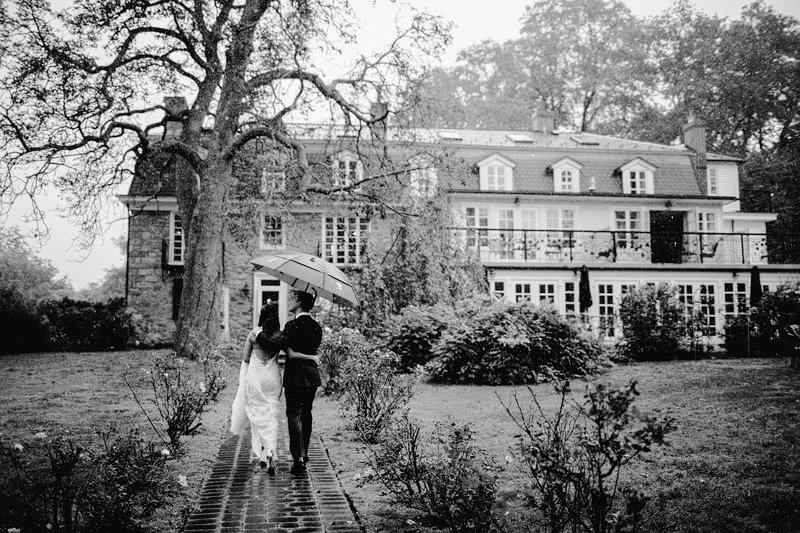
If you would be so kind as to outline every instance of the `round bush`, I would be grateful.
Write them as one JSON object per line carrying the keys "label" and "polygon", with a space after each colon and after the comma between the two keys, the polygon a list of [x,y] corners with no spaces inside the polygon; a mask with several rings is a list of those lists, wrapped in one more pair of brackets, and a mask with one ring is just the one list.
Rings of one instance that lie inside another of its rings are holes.
{"label": "round bush", "polygon": [[410,306],[406,308],[398,315],[392,316],[386,342],[386,347],[399,356],[399,370],[408,371],[419,365],[424,365],[433,358],[432,347],[439,339],[444,331],[456,318],[452,308],[438,305],[436,306]]}
{"label": "round bush", "polygon": [[342,373],[343,365],[350,359],[364,359],[375,347],[359,332],[353,329],[347,328],[332,331],[326,328],[321,345],[319,349],[321,375],[323,384],[322,388],[323,394],[338,394],[344,390],[345,384]]}

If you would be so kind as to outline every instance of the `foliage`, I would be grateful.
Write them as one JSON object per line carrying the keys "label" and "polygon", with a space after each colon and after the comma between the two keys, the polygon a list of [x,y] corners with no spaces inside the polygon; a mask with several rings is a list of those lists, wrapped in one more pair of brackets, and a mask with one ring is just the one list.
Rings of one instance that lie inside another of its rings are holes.
{"label": "foliage", "polygon": [[[675,429],[673,419],[641,416],[631,407],[638,394],[635,380],[619,390],[599,384],[589,387],[582,403],[570,398],[569,381],[555,385],[561,400],[557,410],[551,417],[546,414],[532,389],[528,388],[532,403],[524,408],[515,392],[512,405],[504,405],[508,414],[521,431],[519,450],[533,491],[530,500],[541,515],[549,532],[578,531],[601,533],[616,531],[638,531],[648,496],[619,486],[620,471],[638,456],[651,450],[653,446],[665,444],[665,436]],[[641,423],[638,428],[634,425],[638,419]]]}
{"label": "foliage", "polygon": [[348,328],[333,330],[326,328],[319,350],[320,364],[320,369],[322,377],[322,392],[329,395],[342,393],[347,386],[346,377],[342,369],[349,360],[366,358],[373,349],[372,344],[358,331]]}
{"label": "foliage", "polygon": [[414,369],[418,365],[426,365],[433,357],[432,348],[456,316],[452,308],[444,305],[422,306],[411,305],[407,307],[389,320],[388,329],[385,335],[387,348],[399,356],[399,369],[406,371]]}
{"label": "foliage", "polygon": [[[215,402],[226,384],[223,372],[223,359],[218,352],[211,350],[200,361],[190,362],[173,354],[153,357],[151,368],[147,370],[145,380],[153,392],[152,402],[162,422],[166,424],[166,431],[169,443],[177,449],[182,436],[192,434],[201,424],[200,418],[210,403]],[[155,431],[166,441],[160,431],[139,399],[132,382],[139,383],[131,374],[129,369],[123,376],[135,400]]]}
{"label": "foliage", "polygon": [[387,429],[386,437],[376,446],[370,446],[368,457],[375,471],[375,476],[386,488],[396,501],[406,506],[425,512],[443,527],[454,533],[491,531],[493,526],[492,513],[495,501],[496,480],[481,453],[475,449],[473,432],[469,424],[461,425],[437,422],[433,443],[436,447],[432,452],[423,443],[420,426],[405,414],[393,422]]}
{"label": "foliage", "polygon": [[380,441],[383,432],[391,423],[396,414],[406,406],[412,397],[415,377],[396,374],[397,356],[391,352],[380,350],[375,350],[364,357],[348,359],[342,367],[341,375],[345,385],[341,413],[348,427],[356,432],[361,440],[368,443]]}
{"label": "foliage", "polygon": [[117,531],[141,531],[143,522],[162,506],[166,498],[173,496],[178,489],[165,468],[170,453],[142,439],[137,430],[122,431],[113,426],[100,432],[100,444],[82,444],[68,438],[57,437],[49,440],[43,433],[37,440],[10,445],[0,441],[0,462],[4,471],[9,473],[0,489],[0,527],[17,527],[24,531],[98,532]]}
{"label": "foliage", "polygon": [[66,277],[56,278],[58,271],[51,261],[38,257],[25,240],[18,227],[0,228],[0,289],[14,289],[27,299],[35,301],[63,297],[71,294],[72,288]]}
{"label": "foliage", "polygon": [[[84,240],[91,242],[109,193],[136,173],[153,184],[152,195],[160,193],[160,182],[172,181],[187,241],[183,291],[177,325],[176,346],[180,355],[195,357],[219,336],[224,250],[238,176],[233,163],[255,145],[286,159],[288,189],[309,198],[355,198],[387,205],[389,187],[368,187],[369,182],[386,182],[396,170],[383,149],[382,135],[388,116],[410,103],[403,95],[429,58],[438,56],[449,39],[449,23],[420,11],[398,13],[397,37],[387,36],[387,47],[378,54],[359,55],[350,69],[322,72],[315,63],[315,51],[354,44],[354,15],[346,0],[244,0],[240,2],[198,2],[192,7],[181,1],[109,3],[105,0],[85,0],[55,12],[48,2],[20,2],[3,17],[3,66],[0,83],[4,95],[0,123],[0,189],[4,206],[21,197],[30,197],[45,185],[56,185],[64,202],[64,213],[80,221]],[[379,169],[365,173],[363,181],[342,186],[331,183],[332,160],[309,163],[305,130],[285,126],[327,109],[333,121],[348,127],[346,142],[330,148],[357,151],[365,160],[375,156]],[[372,114],[370,104],[381,100],[387,108]],[[191,101],[183,102],[181,96],[161,100],[164,95],[191,95]],[[43,216],[33,201],[33,218]]]}
{"label": "foliage", "polygon": [[434,358],[425,366],[433,380],[451,383],[502,384],[534,383],[559,375],[582,375],[596,370],[603,353],[598,342],[559,315],[554,309],[529,303],[509,304],[496,301],[490,305],[476,310],[443,332],[433,349]]}
{"label": "foliage", "polygon": [[686,335],[686,322],[683,308],[677,296],[677,287],[663,283],[654,286],[646,285],[631,287],[621,300],[619,313],[622,323],[623,339],[618,348],[620,356],[635,361],[668,360],[676,358],[681,347],[681,343]]}
{"label": "foliage", "polygon": [[3,341],[0,345],[0,354],[15,353],[26,353],[46,350],[49,346],[49,328],[39,313],[35,301],[27,297],[17,289],[9,287],[0,288],[0,337]]}
{"label": "foliage", "polygon": [[[100,280],[89,283],[85,288],[76,291],[76,299],[98,302],[103,302],[113,298],[123,298],[126,294],[126,264],[114,266],[105,269],[103,277]],[[127,240],[125,236],[120,236],[111,240],[119,249],[123,256],[127,256]]]}
{"label": "foliage", "polygon": [[791,324],[800,324],[800,284],[780,286],[775,292],[765,292],[757,307],[751,307],[747,313],[741,313],[725,324],[725,346],[728,354],[735,357],[771,357],[789,355],[789,343],[786,333],[786,327]]}
{"label": "foliage", "polygon": [[81,301],[64,298],[58,301],[52,300],[42,302],[39,306],[39,311],[48,325],[50,333],[49,343],[50,349],[60,351],[91,351],[125,347],[132,330],[131,318],[126,307],[125,298],[114,298],[105,303]]}

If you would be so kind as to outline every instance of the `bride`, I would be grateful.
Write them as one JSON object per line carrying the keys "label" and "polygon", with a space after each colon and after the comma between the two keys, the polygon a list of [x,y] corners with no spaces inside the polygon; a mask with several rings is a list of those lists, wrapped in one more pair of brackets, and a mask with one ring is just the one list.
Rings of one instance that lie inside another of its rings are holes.
{"label": "bride", "polygon": [[[258,323],[259,329],[249,332],[243,348],[243,360],[240,372],[239,392],[234,402],[231,423],[231,432],[239,435],[249,422],[251,430],[251,441],[253,454],[260,459],[262,468],[266,466],[268,475],[274,475],[275,471],[274,457],[276,452],[277,441],[279,402],[282,386],[282,378],[277,356],[281,348],[281,335],[277,304],[269,303],[261,308]],[[264,333],[257,344],[256,339],[260,331]]]}

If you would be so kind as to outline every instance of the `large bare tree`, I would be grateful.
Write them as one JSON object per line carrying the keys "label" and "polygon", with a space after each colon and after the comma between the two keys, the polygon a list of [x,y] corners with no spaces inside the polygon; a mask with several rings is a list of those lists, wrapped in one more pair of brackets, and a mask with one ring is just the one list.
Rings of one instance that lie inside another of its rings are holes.
{"label": "large bare tree", "polygon": [[[325,109],[334,119],[368,131],[386,118],[386,113],[369,113],[370,100],[388,102],[393,113],[400,109],[407,82],[418,75],[417,65],[438,52],[448,39],[449,27],[439,19],[415,11],[382,53],[358,58],[350,71],[331,80],[314,58],[339,54],[339,48],[355,41],[352,12],[347,0],[80,0],[61,10],[53,10],[46,0],[0,0],[0,157],[3,163],[0,178],[3,209],[22,195],[33,200],[44,185],[55,184],[68,201],[69,211],[81,220],[85,234],[92,234],[103,206],[101,199],[125,180],[137,162],[163,156],[178,160],[187,171],[175,173],[179,210],[187,235],[187,255],[176,345],[179,354],[191,355],[199,343],[212,341],[218,336],[222,250],[230,194],[237,182],[232,163],[248,142],[262,138],[293,153],[302,190],[326,194],[332,187],[315,180],[303,142],[284,123]],[[180,111],[162,104],[164,94],[188,95],[189,107]],[[180,125],[177,136],[160,135],[166,127]]]}

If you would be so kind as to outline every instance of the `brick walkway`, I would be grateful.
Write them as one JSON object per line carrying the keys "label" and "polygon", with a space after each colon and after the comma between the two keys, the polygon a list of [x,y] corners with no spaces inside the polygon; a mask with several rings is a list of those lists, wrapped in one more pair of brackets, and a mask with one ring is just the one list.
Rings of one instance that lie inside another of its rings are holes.
{"label": "brick walkway", "polygon": [[285,415],[281,409],[275,477],[268,476],[256,459],[251,460],[249,433],[241,437],[231,436],[223,444],[212,470],[201,491],[199,509],[190,516],[183,531],[187,533],[230,533],[249,532],[292,533],[308,532],[358,533],[362,531],[351,510],[319,438],[312,435],[309,453],[308,475],[294,477],[288,472],[291,465]]}

